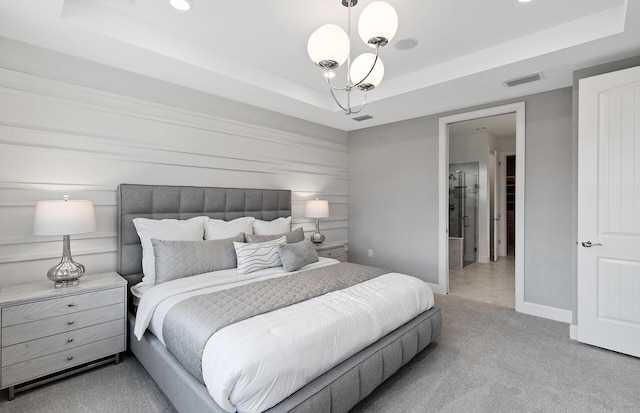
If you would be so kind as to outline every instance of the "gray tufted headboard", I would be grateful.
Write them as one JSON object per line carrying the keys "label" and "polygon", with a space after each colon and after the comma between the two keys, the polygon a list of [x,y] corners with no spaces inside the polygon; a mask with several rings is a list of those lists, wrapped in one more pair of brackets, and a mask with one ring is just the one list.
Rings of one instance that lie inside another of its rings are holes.
{"label": "gray tufted headboard", "polygon": [[229,220],[245,216],[253,216],[259,219],[268,221],[291,215],[291,190],[245,189],[209,187],[121,184],[118,188],[118,214],[117,218],[118,240],[118,273],[126,278],[131,286],[142,279],[142,247],[132,220],[138,217],[157,219],[187,219],[203,215],[218,219]]}

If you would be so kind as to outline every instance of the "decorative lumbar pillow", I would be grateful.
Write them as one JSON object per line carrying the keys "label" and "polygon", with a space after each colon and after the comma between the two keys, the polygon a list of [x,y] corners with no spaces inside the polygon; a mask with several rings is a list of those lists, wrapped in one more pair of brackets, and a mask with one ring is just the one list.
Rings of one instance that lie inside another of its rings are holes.
{"label": "decorative lumbar pillow", "polygon": [[242,242],[245,234],[239,234],[235,237],[221,240],[191,241],[171,241],[152,239],[153,248],[155,257],[155,279],[156,284],[176,279],[214,271],[235,268],[237,264],[236,254],[233,242]]}
{"label": "decorative lumbar pillow", "polygon": [[234,242],[237,258],[238,274],[243,275],[262,269],[276,267],[282,265],[278,249],[278,245],[287,243],[284,236],[274,240],[260,243],[246,243]]}
{"label": "decorative lumbar pillow", "polygon": [[278,246],[281,262],[286,272],[296,271],[306,265],[319,261],[319,257],[314,246],[310,240],[304,240],[300,242],[289,244],[282,244]]}
{"label": "decorative lumbar pillow", "polygon": [[255,219],[254,217],[242,217],[230,221],[226,221],[218,219],[209,219],[205,224],[205,240],[212,240],[225,239],[233,237],[240,233],[253,234],[253,226]]}
{"label": "decorative lumbar pillow", "polygon": [[286,243],[296,243],[301,241],[305,239],[304,232],[301,227],[295,230],[290,232],[273,235],[267,235],[245,234],[244,241],[250,243],[270,241],[284,236],[286,237]]}
{"label": "decorative lumbar pillow", "polygon": [[168,240],[199,241],[203,240],[204,230],[204,224],[209,218],[205,216],[201,216],[186,220],[166,219],[158,220],[143,218],[134,218],[133,222],[141,242],[143,250],[142,260],[142,264],[144,276],[141,282],[151,285],[155,285],[155,257],[151,240],[152,239]]}
{"label": "decorative lumbar pillow", "polygon": [[286,233],[290,231],[291,223],[291,216],[285,218],[283,217],[270,221],[265,221],[257,219],[255,221],[253,224],[253,234],[260,235],[273,235]]}

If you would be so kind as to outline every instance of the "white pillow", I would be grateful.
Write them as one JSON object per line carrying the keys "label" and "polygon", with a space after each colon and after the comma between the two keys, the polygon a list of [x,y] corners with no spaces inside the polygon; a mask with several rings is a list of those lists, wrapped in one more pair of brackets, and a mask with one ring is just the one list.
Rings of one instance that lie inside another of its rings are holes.
{"label": "white pillow", "polygon": [[143,284],[155,285],[155,257],[152,244],[151,239],[178,241],[194,241],[203,239],[204,231],[204,224],[209,218],[205,216],[201,216],[186,220],[166,219],[158,220],[143,218],[136,218],[132,220],[140,238],[143,250],[142,263],[144,276],[142,280]]}
{"label": "white pillow", "polygon": [[258,243],[246,243],[234,242],[237,258],[237,274],[244,275],[262,269],[277,267],[282,265],[280,258],[278,246],[286,243],[286,237],[284,236],[275,240]]}
{"label": "white pillow", "polygon": [[291,222],[291,216],[284,218],[279,218],[275,220],[271,221],[265,221],[257,219],[255,221],[253,224],[253,234],[258,235],[274,235],[286,233],[290,232]]}
{"label": "white pillow", "polygon": [[242,217],[230,221],[226,221],[218,219],[209,219],[205,224],[205,240],[211,240],[226,239],[234,237],[240,233],[253,234],[253,226],[255,219],[254,217]]}

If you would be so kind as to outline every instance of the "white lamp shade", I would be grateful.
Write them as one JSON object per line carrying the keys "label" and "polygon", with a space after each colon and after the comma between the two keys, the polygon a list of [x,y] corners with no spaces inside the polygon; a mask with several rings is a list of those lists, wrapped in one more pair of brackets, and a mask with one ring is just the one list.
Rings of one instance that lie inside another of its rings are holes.
{"label": "white lamp shade", "polygon": [[304,216],[308,218],[324,218],[329,217],[329,206],[327,200],[321,200],[317,199],[315,200],[311,200],[306,202],[305,208],[305,212]]}
{"label": "white lamp shade", "polygon": [[370,39],[377,37],[384,37],[390,42],[397,32],[398,24],[398,16],[394,8],[389,4],[383,1],[375,1],[367,6],[363,11],[360,16],[358,24],[358,29],[361,39],[372,47],[376,46],[368,43]]}
{"label": "white lamp shade", "polygon": [[[371,69],[376,57],[374,53],[364,53],[357,57],[351,64],[350,75],[351,80],[354,84],[363,80],[363,79]],[[374,68],[363,83],[377,86],[382,81],[384,74],[384,66],[379,56]]]}
{"label": "white lamp shade", "polygon": [[350,44],[348,35],[342,28],[334,24],[326,24],[314,31],[309,38],[307,47],[309,56],[312,61],[317,64],[324,60],[331,60],[337,62],[339,66],[344,63],[349,55],[350,49]]}
{"label": "white lamp shade", "polygon": [[92,232],[96,230],[95,216],[93,202],[85,200],[53,200],[49,201],[41,201],[37,202],[34,222],[34,235],[68,235]]}

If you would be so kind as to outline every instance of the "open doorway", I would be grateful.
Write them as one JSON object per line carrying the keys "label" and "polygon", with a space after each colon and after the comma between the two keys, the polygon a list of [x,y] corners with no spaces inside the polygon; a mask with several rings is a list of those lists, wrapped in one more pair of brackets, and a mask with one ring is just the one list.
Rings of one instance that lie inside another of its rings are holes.
{"label": "open doorway", "polygon": [[[456,164],[479,162],[478,180],[471,185],[465,175],[465,191],[478,191],[478,229],[467,229],[467,234],[478,232],[477,253],[475,262],[467,265],[462,259],[462,271],[476,267],[487,273],[493,272],[481,267],[504,265],[511,274],[511,302],[510,306],[521,312],[524,304],[524,224],[524,159],[525,123],[524,102],[522,102],[440,118],[439,136],[440,148],[439,160],[440,170],[440,203],[439,292],[449,294],[451,285],[449,277],[450,227],[450,191],[456,191],[452,177],[457,178],[456,171],[464,172]],[[513,119],[511,136],[515,135],[515,147],[501,146],[494,137],[486,136],[482,159],[471,159],[468,152],[463,156],[459,156],[455,147],[460,146],[467,147],[474,145],[478,146],[478,142],[470,139],[455,138],[457,127],[471,127],[474,133],[488,132],[490,126],[482,125],[498,115],[508,115]],[[506,231],[507,212],[506,201],[506,156],[515,156],[515,175],[511,175],[514,183],[513,190],[513,218],[513,255],[509,257],[506,251],[507,244]],[[483,287],[490,292],[496,288],[495,282],[490,279]],[[471,219],[467,218],[462,224],[471,226]],[[459,247],[464,251],[464,241]],[[462,192],[462,188],[457,188],[458,193]]]}
{"label": "open doorway", "polygon": [[448,124],[449,170],[449,293],[478,301],[515,308],[515,178],[516,112],[456,122]]}

